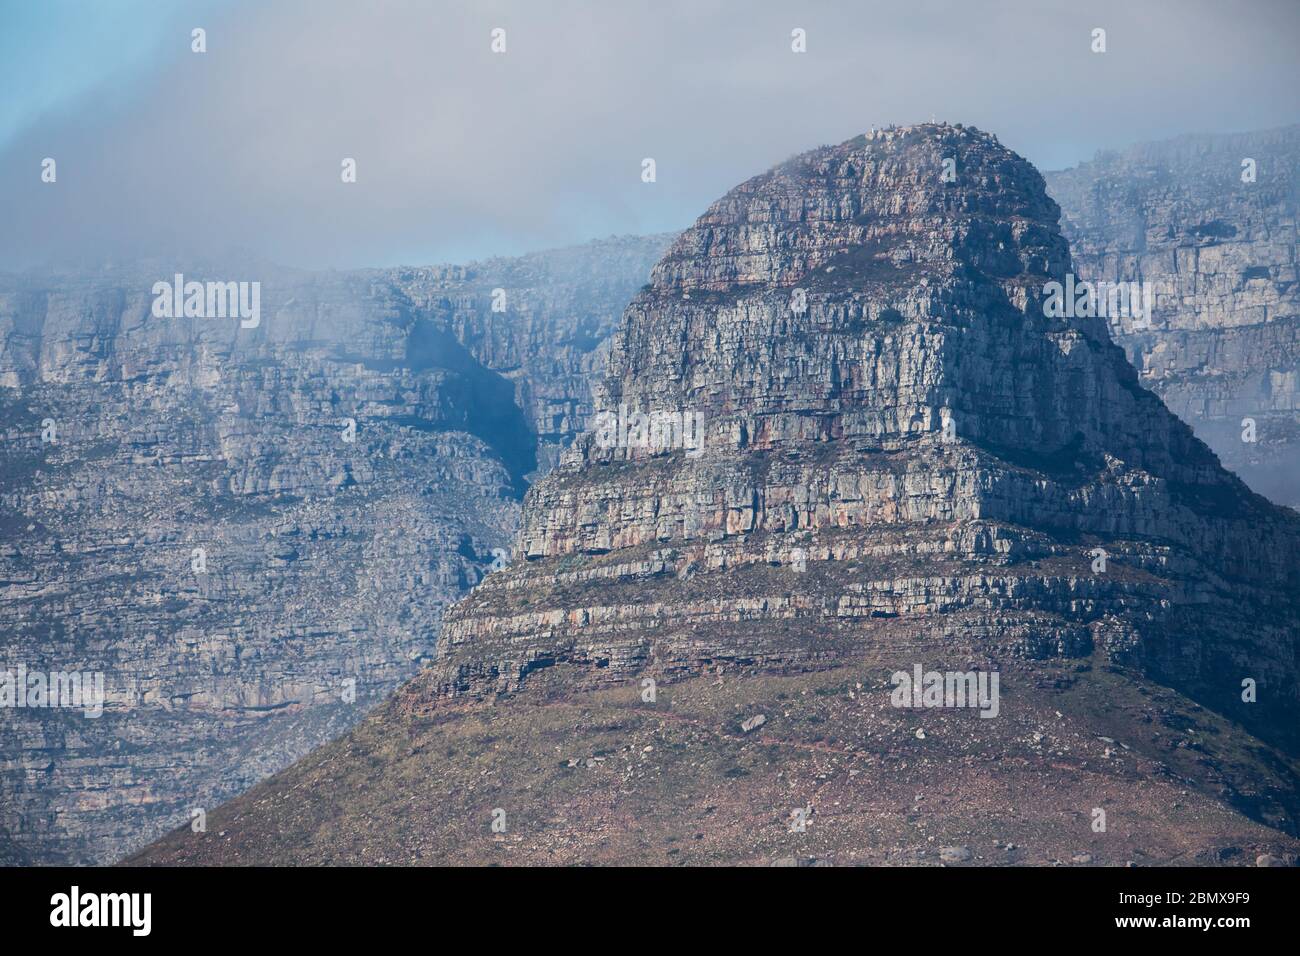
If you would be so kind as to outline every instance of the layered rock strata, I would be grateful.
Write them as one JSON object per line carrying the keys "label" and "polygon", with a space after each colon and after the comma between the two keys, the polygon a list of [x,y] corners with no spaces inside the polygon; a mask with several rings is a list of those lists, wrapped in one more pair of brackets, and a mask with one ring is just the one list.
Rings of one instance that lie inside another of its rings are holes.
{"label": "layered rock strata", "polygon": [[[174,279],[171,266],[5,278],[0,294],[0,671],[104,675],[104,715],[88,719],[80,709],[0,708],[0,832],[0,862],[107,862],[244,789],[344,730],[416,669],[434,647],[442,608],[504,560],[516,533],[519,494],[584,420],[591,401],[585,376],[629,297],[645,280],[661,240],[621,240],[473,266],[314,275],[261,266],[191,271],[188,280],[260,280],[260,319],[156,317],[151,286]],[[504,312],[492,311],[496,287],[505,288]]]}
{"label": "layered rock strata", "polygon": [[[988,134],[962,127],[924,125],[878,132],[809,152],[730,191],[676,241],[624,315],[596,407],[608,428],[586,434],[525,500],[519,560],[448,612],[435,661],[403,694],[409,713],[424,713],[448,700],[493,698],[563,670],[567,686],[601,686],[643,677],[675,679],[721,665],[787,672],[851,662],[868,647],[896,646],[900,665],[957,646],[984,660],[1102,655],[1112,663],[1174,686],[1280,740],[1296,704],[1298,519],[1252,493],[1140,381],[1100,318],[1048,318],[1043,289],[1071,267],[1070,251],[1040,174]],[[690,413],[702,426],[701,445],[675,438],[668,425]],[[1256,705],[1241,702],[1246,677],[1261,689]]]}
{"label": "layered rock strata", "polygon": [[[217,836],[178,830],[133,859],[145,863],[791,864],[1112,865],[1295,862],[1300,786],[1295,746],[1297,517],[1248,490],[1139,380],[1099,318],[1049,318],[1042,293],[1071,266],[1056,207],[1033,168],[978,130],[929,125],[885,131],[810,152],[740,186],[712,206],[671,248],[625,313],[588,431],[526,496],[518,558],[447,612],[435,662],[354,730],[216,811]],[[996,708],[945,697],[898,699],[899,678],[920,670],[1001,682]]]}
{"label": "layered rock strata", "polygon": [[1047,174],[1048,187],[1064,211],[1063,228],[1072,248],[1079,278],[1095,282],[1147,282],[1155,294],[1149,323],[1118,315],[1110,320],[1112,334],[1139,371],[1142,384],[1156,393],[1253,489],[1281,503],[1300,508],[1300,275],[1297,271],[1297,198],[1300,194],[1300,125],[1248,134],[1187,136],[1104,154],[1071,170]]}

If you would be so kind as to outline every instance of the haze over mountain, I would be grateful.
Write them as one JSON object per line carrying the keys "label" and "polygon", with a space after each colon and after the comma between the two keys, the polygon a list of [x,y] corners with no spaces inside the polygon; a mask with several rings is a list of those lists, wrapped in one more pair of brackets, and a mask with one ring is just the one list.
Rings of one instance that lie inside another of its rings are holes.
{"label": "haze over mountain", "polygon": [[[951,0],[898,3],[662,0],[652,3],[398,0],[361,4],[345,0],[170,0],[166,3],[115,0],[109,12],[80,0],[44,0],[0,9],[0,83],[10,92],[0,113],[0,269],[64,262],[99,265],[159,256],[225,260],[234,249],[289,266],[348,268],[469,260],[583,243],[595,237],[681,230],[713,198],[782,157],[877,126],[932,117],[978,123],[1044,169],[1066,167],[1107,148],[1194,131],[1258,129],[1296,122],[1300,67],[1294,54],[1300,10],[1292,0],[1251,0],[1247,13],[1219,0],[1093,0],[1086,4],[1009,0],[990,5]],[[58,161],[58,184],[41,182],[45,158]],[[357,160],[356,183],[340,182],[344,158]],[[206,53],[192,53],[194,28],[206,29]],[[644,158],[658,163],[655,183],[641,181]],[[1106,53],[1092,52],[1097,28],[1107,31]],[[505,30],[505,53],[493,53],[493,29]],[[804,31],[806,53],[794,52],[794,30]]]}
{"label": "haze over mountain", "polygon": [[[347,729],[433,651],[441,607],[479,580],[518,533],[517,494],[525,481],[549,470],[565,445],[593,424],[591,387],[601,380],[619,314],[674,236],[604,241],[540,255],[457,266],[312,275],[248,259],[183,267],[197,277],[247,272],[266,280],[266,328],[253,330],[149,317],[147,292],[175,261],[5,278],[0,284],[0,394],[12,410],[5,452],[6,576],[0,613],[10,620],[8,649],[35,663],[109,663],[113,700],[103,722],[27,710],[0,737],[6,812],[0,820],[0,861],[112,860],[186,817],[191,807],[214,805]],[[1138,365],[1141,383],[1166,399],[1233,471],[1274,501],[1293,503],[1296,397],[1294,176],[1300,148],[1291,127],[1239,136],[1191,137],[1137,146],[1047,177],[1081,279],[1150,279],[1158,290],[1149,331],[1112,319],[1109,331]],[[202,589],[185,546],[200,540],[224,542]],[[349,447],[336,434],[344,407],[355,411],[361,440]],[[361,706],[342,705],[340,684],[358,677]],[[59,447],[39,441],[45,416],[60,423]],[[1256,417],[1259,442],[1242,442],[1240,420]],[[1240,182],[1244,156],[1257,159],[1257,182]],[[140,536],[140,526],[181,521],[172,531]],[[122,740],[132,747],[130,768],[121,763]]]}

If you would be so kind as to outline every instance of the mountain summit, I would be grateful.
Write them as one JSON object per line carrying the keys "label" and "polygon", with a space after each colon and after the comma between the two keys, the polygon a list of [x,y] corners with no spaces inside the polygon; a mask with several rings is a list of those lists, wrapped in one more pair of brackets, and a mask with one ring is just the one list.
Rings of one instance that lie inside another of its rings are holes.
{"label": "mountain summit", "polygon": [[[1038,171],[984,132],[945,124],[880,131],[803,155],[739,186],[717,202],[672,247],[624,315],[597,406],[597,425],[526,499],[520,561],[458,605],[447,620],[436,666],[423,680],[429,698],[514,690],[539,668],[562,664],[584,681],[622,681],[642,672],[689,673],[724,662],[796,669],[852,660],[863,646],[893,639],[921,649],[962,640],[1021,657],[1084,656],[1096,649],[1249,720],[1295,704],[1297,521],[1249,492],[1138,380],[1100,318],[1049,318],[1044,289],[1067,282],[1070,254]],[[1258,713],[1238,707],[1243,677],[1258,682]]]}
{"label": "mountain summit", "polygon": [[[1147,390],[1097,317],[1062,318],[1044,304],[1052,284],[1070,282],[1071,256],[1040,174],[989,134],[956,125],[926,124],[878,131],[801,155],[731,190],[675,242],[623,315],[591,428],[527,495],[517,557],[447,613],[435,662],[357,731],[222,810],[223,842],[178,833],[144,858],[167,861],[759,862],[816,858],[836,862],[1220,862],[1293,851],[1299,805],[1291,719],[1296,711],[1300,519],[1251,493]],[[411,799],[417,785],[439,796],[432,804]]]}

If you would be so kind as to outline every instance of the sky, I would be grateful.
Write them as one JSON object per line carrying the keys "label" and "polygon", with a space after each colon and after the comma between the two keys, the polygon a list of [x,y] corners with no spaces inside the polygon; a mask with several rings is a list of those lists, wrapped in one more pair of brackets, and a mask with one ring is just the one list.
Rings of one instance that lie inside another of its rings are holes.
{"label": "sky", "polygon": [[[289,266],[336,268],[453,262],[568,245],[611,235],[682,229],[727,189],[793,155],[882,125],[938,119],[981,127],[1045,170],[1065,168],[1106,149],[1192,132],[1239,132],[1300,122],[1300,3],[1295,0],[895,0],[621,0],[0,0],[0,272],[56,265],[249,255]],[[193,28],[206,30],[206,53],[191,51]],[[341,182],[343,159],[356,161],[356,183]],[[1106,30],[1106,53],[1092,52],[1094,28]],[[641,181],[644,158],[655,159],[656,182]],[[55,159],[55,183],[41,181],[44,159]],[[794,29],[806,33],[806,53],[791,51]],[[492,51],[492,30],[505,30],[505,53]]]}

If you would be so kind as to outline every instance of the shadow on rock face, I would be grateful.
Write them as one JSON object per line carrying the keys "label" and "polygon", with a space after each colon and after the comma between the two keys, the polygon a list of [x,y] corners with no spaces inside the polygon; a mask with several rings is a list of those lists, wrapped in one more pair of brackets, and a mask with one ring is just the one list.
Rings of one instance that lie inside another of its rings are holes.
{"label": "shadow on rock face", "polygon": [[[524,476],[537,468],[537,439],[515,399],[515,386],[500,374],[488,369],[478,362],[451,333],[422,318],[415,320],[408,337],[405,360],[406,367],[416,371],[435,369],[451,372],[463,381],[463,389],[451,388],[463,398],[464,428],[493,448],[509,471],[515,493],[520,499],[528,486]],[[433,428],[432,424],[419,420],[402,422],[416,428]]]}

